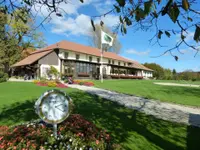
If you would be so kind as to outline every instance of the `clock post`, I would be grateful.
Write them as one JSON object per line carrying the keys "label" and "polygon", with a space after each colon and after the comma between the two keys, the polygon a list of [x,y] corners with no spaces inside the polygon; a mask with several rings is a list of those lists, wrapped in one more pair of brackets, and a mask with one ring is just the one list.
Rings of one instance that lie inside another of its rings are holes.
{"label": "clock post", "polygon": [[53,133],[55,138],[57,138],[57,124],[53,124]]}
{"label": "clock post", "polygon": [[71,99],[65,92],[55,89],[47,91],[35,102],[35,110],[36,112],[43,121],[53,126],[53,134],[56,139],[57,137],[57,128],[58,124],[62,122],[68,117],[70,113],[69,109],[71,108]]}

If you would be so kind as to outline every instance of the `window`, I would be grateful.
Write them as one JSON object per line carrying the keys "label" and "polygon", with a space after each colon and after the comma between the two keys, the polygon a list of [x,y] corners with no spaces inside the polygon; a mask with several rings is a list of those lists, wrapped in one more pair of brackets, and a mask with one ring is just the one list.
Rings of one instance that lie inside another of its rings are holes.
{"label": "window", "polygon": [[128,63],[128,66],[131,66],[132,64],[133,63]]}
{"label": "window", "polygon": [[67,59],[68,57],[68,52],[65,52],[64,54],[64,58]]}
{"label": "window", "polygon": [[89,56],[89,61],[92,62],[92,56]]}
{"label": "window", "polygon": [[76,60],[79,60],[80,56],[79,54],[76,54]]}
{"label": "window", "polygon": [[118,62],[119,67],[120,66],[120,62]]}
{"label": "window", "polygon": [[100,62],[100,58],[97,58],[97,62],[99,63]]}
{"label": "window", "polygon": [[112,64],[114,64],[114,60],[112,60]]}
{"label": "window", "polygon": [[126,63],[124,61],[124,66],[126,66]]}
{"label": "window", "polygon": [[111,64],[111,60],[109,58],[108,63],[109,64]]}

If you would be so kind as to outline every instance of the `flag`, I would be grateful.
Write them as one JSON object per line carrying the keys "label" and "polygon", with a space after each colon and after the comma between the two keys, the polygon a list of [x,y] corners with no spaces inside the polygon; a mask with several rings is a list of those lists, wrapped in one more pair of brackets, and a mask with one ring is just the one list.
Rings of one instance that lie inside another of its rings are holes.
{"label": "flag", "polygon": [[106,33],[102,31],[101,32],[101,44],[109,44],[107,45],[112,46],[113,44],[113,37]]}

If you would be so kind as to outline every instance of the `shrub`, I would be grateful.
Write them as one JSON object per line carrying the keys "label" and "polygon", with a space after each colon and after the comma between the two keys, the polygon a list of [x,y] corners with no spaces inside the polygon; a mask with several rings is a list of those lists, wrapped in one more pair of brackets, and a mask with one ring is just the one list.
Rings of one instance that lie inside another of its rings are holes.
{"label": "shrub", "polygon": [[69,118],[63,122],[58,126],[58,135],[59,139],[55,139],[52,134],[53,130],[45,125],[46,124],[32,123],[26,124],[9,128],[4,126],[0,128],[0,149],[27,149],[31,150],[38,149],[69,149],[69,145],[71,149],[82,149],[87,150],[91,148],[93,149],[110,150],[121,150],[120,146],[116,144],[112,144],[112,140],[109,134],[103,130],[97,127],[92,123],[84,119],[81,115],[74,114],[69,116]]}
{"label": "shrub", "polygon": [[58,70],[54,67],[52,66],[50,66],[50,68],[47,73],[49,75],[47,76],[52,76],[56,78],[56,80],[59,74]]}
{"label": "shrub", "polygon": [[65,78],[64,83],[68,83],[68,79],[66,79]]}
{"label": "shrub", "polygon": [[60,82],[60,80],[59,79],[55,79],[54,82],[56,82],[58,85]]}
{"label": "shrub", "polygon": [[82,80],[80,83],[79,81],[79,85],[84,85],[84,82]]}
{"label": "shrub", "polygon": [[57,83],[53,81],[49,81],[48,83],[47,81],[47,86],[50,87],[56,87],[57,85]]}
{"label": "shrub", "polygon": [[37,80],[33,80],[34,85],[35,84],[37,84],[41,81]]}
{"label": "shrub", "polygon": [[8,78],[8,74],[4,73],[5,72],[0,72],[0,84],[2,82],[6,82]]}

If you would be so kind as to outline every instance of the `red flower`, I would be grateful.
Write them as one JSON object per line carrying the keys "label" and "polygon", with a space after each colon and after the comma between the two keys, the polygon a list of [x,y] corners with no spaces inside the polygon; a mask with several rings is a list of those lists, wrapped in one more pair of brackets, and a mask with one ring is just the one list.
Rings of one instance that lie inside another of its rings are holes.
{"label": "red flower", "polygon": [[99,144],[99,140],[96,140],[96,144],[98,145]]}

